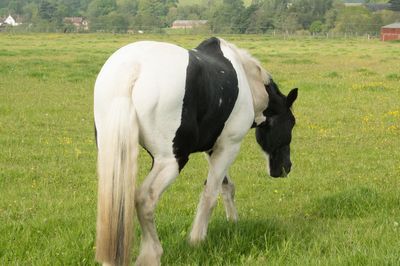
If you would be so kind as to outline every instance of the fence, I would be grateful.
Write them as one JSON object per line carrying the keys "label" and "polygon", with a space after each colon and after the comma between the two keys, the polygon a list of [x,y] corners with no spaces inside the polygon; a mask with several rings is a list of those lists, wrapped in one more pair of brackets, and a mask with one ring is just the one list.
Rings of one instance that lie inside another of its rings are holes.
{"label": "fence", "polygon": [[32,25],[22,25],[14,27],[11,26],[0,27],[0,32],[17,33],[37,33],[41,32],[46,33],[102,33],[125,34],[148,34],[187,35],[197,35],[195,34],[211,35],[248,34],[249,35],[253,34],[269,36],[283,39],[300,37],[307,38],[329,39],[332,38],[360,38],[373,39],[380,38],[380,32],[362,32],[364,33],[350,31],[346,32],[335,32],[333,31],[321,33],[312,33],[306,30],[290,31],[284,31],[261,28],[253,28],[249,30],[242,31],[231,27],[221,28],[215,31],[211,30],[208,26],[190,27],[177,29],[167,28],[163,28],[148,26],[144,26],[136,28],[101,27],[101,25],[96,25],[97,30],[86,30],[68,25],[60,25],[56,26],[52,25],[44,25],[40,27],[32,27]]}

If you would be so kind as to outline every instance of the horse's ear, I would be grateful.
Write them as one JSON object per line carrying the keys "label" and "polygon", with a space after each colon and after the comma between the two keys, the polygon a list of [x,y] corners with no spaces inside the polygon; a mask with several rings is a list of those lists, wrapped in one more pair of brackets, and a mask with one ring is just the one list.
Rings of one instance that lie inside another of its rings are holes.
{"label": "horse's ear", "polygon": [[298,93],[298,88],[293,88],[295,89],[292,89],[289,93],[287,97],[286,104],[287,102],[287,107],[290,108],[293,104],[296,99],[297,99]]}

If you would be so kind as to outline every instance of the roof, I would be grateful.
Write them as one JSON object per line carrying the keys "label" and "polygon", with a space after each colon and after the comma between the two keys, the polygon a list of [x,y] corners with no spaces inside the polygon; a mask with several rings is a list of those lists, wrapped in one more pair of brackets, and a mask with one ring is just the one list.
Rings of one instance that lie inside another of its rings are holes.
{"label": "roof", "polygon": [[391,24],[381,27],[384,28],[400,28],[400,22],[396,22],[396,23]]}
{"label": "roof", "polygon": [[345,0],[343,1],[346,5],[346,3],[349,4],[363,4],[366,2],[363,0]]}
{"label": "roof", "polygon": [[16,22],[16,20],[10,15],[5,19],[0,19],[1,23],[0,25],[6,25],[17,26],[21,24],[21,23]]}
{"label": "roof", "polygon": [[12,16],[10,14],[4,21],[5,24],[14,25],[16,24],[16,22]]}
{"label": "roof", "polygon": [[64,22],[73,23],[81,24],[86,19],[82,17],[65,17],[64,20]]}

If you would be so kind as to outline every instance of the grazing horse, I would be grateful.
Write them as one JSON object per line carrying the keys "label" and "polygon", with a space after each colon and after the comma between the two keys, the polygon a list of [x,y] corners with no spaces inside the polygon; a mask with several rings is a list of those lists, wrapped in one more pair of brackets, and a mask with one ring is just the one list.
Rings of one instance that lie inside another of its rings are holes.
{"label": "grazing horse", "polygon": [[[234,185],[228,175],[228,170],[237,155],[242,140],[251,127],[256,127],[256,138],[269,160],[270,175],[275,177],[286,176],[291,168],[290,153],[291,131],[296,121],[290,108],[297,97],[297,89],[293,89],[286,97],[281,93],[269,74],[261,67],[260,63],[243,50],[219,38],[204,40],[196,49],[188,50],[172,44],[150,41],[137,42],[119,49],[106,61],[96,80],[94,95],[94,108],[96,137],[98,148],[98,174],[99,178],[96,259],[104,264],[119,265],[128,265],[130,261],[131,242],[133,226],[132,222],[135,207],[142,231],[140,252],[136,265],[158,265],[163,251],[154,225],[154,210],[163,191],[173,182],[187,162],[190,154],[196,152],[205,152],[209,165],[208,174],[189,238],[190,243],[195,244],[205,239],[210,216],[220,192],[224,202],[227,218],[236,222],[237,214],[234,202]],[[153,159],[152,169],[139,188],[135,190],[135,181],[139,145],[146,149]]]}

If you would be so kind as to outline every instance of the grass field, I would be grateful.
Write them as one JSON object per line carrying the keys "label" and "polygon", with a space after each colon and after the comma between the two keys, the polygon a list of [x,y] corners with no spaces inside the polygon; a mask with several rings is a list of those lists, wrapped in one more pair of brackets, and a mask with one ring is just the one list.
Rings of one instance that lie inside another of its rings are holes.
{"label": "grass field", "polygon": [[[164,195],[157,209],[156,221],[164,252],[162,264],[170,265],[400,265],[400,43],[382,43],[377,40],[347,39],[330,40],[300,39],[281,40],[262,36],[242,36],[228,35],[226,39],[250,51],[270,71],[285,93],[294,87],[299,87],[299,96],[294,109],[297,120],[292,147],[293,170],[287,179],[272,179],[266,175],[264,158],[254,139],[254,130],[250,131],[243,144],[240,154],[231,169],[231,175],[236,184],[236,200],[240,221],[236,224],[226,223],[222,204],[216,207],[209,228],[208,238],[201,247],[191,248],[186,240],[207,171],[206,162],[201,154],[194,154],[178,179]],[[0,265],[94,265],[94,246],[96,213],[96,151],[93,132],[92,95],[95,78],[101,66],[110,54],[123,45],[139,39],[149,39],[173,42],[188,48],[194,47],[207,36],[161,35],[146,36],[116,35],[12,35],[0,34]],[[150,159],[144,151],[140,154],[140,181],[150,168]],[[137,225],[134,255],[137,256],[140,231]]]}

